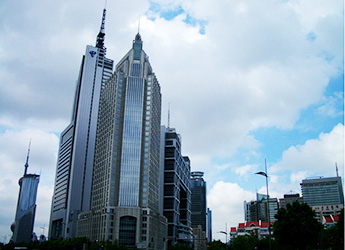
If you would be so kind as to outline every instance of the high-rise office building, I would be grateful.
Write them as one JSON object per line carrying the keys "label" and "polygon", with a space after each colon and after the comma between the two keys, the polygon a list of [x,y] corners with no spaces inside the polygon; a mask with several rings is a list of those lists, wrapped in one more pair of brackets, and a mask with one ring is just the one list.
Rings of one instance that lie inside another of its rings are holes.
{"label": "high-rise office building", "polygon": [[316,213],[316,219],[320,222],[322,222],[324,216],[338,215],[344,206],[344,199],[343,188],[342,184],[341,177],[337,176],[337,177],[320,178],[308,179],[302,180],[301,186],[303,202],[307,203]]}
{"label": "high-rise office building", "polygon": [[341,177],[333,177],[325,178],[319,177],[321,178],[308,179],[302,180],[301,186],[303,199],[303,202],[307,203],[310,206],[327,205],[331,205],[344,204],[344,197],[342,184]]}
{"label": "high-rise office building", "polygon": [[11,229],[13,233],[11,241],[15,243],[19,243],[23,242],[27,243],[31,241],[33,233],[34,221],[35,217],[36,205],[37,190],[39,181],[39,175],[27,173],[30,148],[29,148],[23,177],[20,178],[18,183],[20,187],[19,192],[17,207],[15,218],[15,222],[11,225]]}
{"label": "high-rise office building", "polygon": [[195,245],[197,249],[206,249],[207,237],[207,215],[206,192],[206,183],[203,178],[204,173],[200,171],[191,172],[191,211],[192,213],[191,218]]}
{"label": "high-rise office building", "polygon": [[78,236],[85,236],[93,240],[103,240],[116,241],[121,245],[143,249],[162,249],[166,246],[167,228],[166,218],[160,213],[162,210],[160,201],[162,182],[160,178],[163,171],[160,167],[160,145],[161,97],[160,86],[149,62],[148,57],[142,48],[143,43],[139,32],[133,41],[132,48],[120,61],[116,66],[115,72],[102,88],[97,128],[97,133],[91,193],[91,206],[89,210],[79,214],[78,225]]}
{"label": "high-rise office building", "polygon": [[199,171],[193,171],[195,172],[191,172],[191,190],[192,194],[191,196],[192,204],[191,208],[192,214],[191,219],[192,217],[192,226],[202,225],[202,230],[206,232],[206,214],[207,210],[206,203],[206,183],[203,178],[204,173]]}
{"label": "high-rise office building", "polygon": [[182,156],[181,145],[182,144],[181,137],[174,128],[167,128],[162,125],[161,132],[161,163],[163,164],[164,172],[164,215],[168,221],[168,240],[169,245],[182,244],[192,246],[191,210],[190,170],[191,169],[189,157]]}
{"label": "high-rise office building", "polygon": [[106,10],[104,10],[100,31],[97,37],[96,46],[87,45],[85,54],[82,59],[76,90],[71,122],[61,134],[57,164],[54,192],[52,202],[49,232],[49,238],[70,238],[76,236],[77,223],[78,213],[89,210],[91,202],[91,187],[96,137],[97,120],[98,114],[101,88],[110,77],[113,69],[113,61],[105,57],[106,51],[104,44],[105,31],[104,30]]}
{"label": "high-rise office building", "polygon": [[267,195],[257,193],[257,199],[253,201],[249,201],[249,202],[244,201],[244,205],[245,221],[248,222],[254,222],[259,221],[268,222],[268,215],[269,213],[270,222],[272,222],[276,221],[275,216],[277,212],[279,207],[278,200],[277,198],[271,198],[267,199]]}

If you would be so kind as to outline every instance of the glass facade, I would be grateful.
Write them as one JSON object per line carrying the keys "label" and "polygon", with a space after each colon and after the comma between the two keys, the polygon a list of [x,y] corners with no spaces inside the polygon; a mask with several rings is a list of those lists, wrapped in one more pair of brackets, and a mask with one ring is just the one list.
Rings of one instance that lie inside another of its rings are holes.
{"label": "glass facade", "polygon": [[39,175],[35,175],[29,174],[30,175],[25,175],[22,180],[20,195],[17,210],[16,220],[17,219],[21,218],[24,213],[30,208],[36,204],[37,191],[39,180]]}
{"label": "glass facade", "polygon": [[121,245],[128,246],[132,246],[132,247],[136,245],[136,223],[137,219],[134,217],[129,216],[125,216],[120,218],[119,238],[119,244]]}
{"label": "glass facade", "polygon": [[139,193],[140,181],[141,159],[141,150],[143,114],[144,86],[144,78],[128,77],[125,105],[123,133],[123,137],[121,161],[120,181],[119,204],[121,206],[139,206]]}
{"label": "glass facade", "polygon": [[102,87],[97,125],[97,133],[95,149],[95,158],[93,167],[91,199],[91,207],[89,211],[80,214],[78,220],[78,236],[85,236],[94,241],[106,239],[112,241],[118,240],[120,244],[128,246],[149,249],[162,249],[163,242],[161,238],[166,237],[166,219],[159,214],[160,174],[160,133],[161,111],[161,99],[160,86],[156,77],[153,72],[147,56],[143,50],[139,33],[135,39],[133,47],[120,61],[117,65],[114,73]]}
{"label": "glass facade", "polygon": [[301,186],[303,198],[303,201],[307,203],[310,206],[331,205],[344,204],[343,188],[342,186],[341,177],[333,177],[329,178],[308,179],[302,180]]}
{"label": "glass facade", "polygon": [[191,206],[192,216],[191,214],[192,227],[196,227],[201,224],[202,230],[206,232],[206,215],[207,210],[206,203],[206,183],[202,177],[203,177],[203,172],[192,172],[191,175]]}

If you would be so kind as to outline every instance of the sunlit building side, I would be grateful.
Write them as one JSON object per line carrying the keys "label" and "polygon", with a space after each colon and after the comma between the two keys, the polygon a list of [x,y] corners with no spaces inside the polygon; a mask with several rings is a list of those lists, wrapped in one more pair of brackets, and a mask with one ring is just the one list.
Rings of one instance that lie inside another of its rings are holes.
{"label": "sunlit building side", "polygon": [[104,44],[105,31],[104,30],[106,12],[104,9],[101,27],[96,42],[96,46],[87,45],[84,57],[83,56],[77,83],[71,122],[61,134],[59,148],[54,189],[52,201],[50,220],[49,235],[49,239],[60,238],[71,238],[76,236],[77,224],[77,219],[80,212],[89,210],[91,201],[91,187],[95,147],[97,122],[101,89],[105,82],[110,78],[113,68],[113,61],[105,57],[106,51]]}

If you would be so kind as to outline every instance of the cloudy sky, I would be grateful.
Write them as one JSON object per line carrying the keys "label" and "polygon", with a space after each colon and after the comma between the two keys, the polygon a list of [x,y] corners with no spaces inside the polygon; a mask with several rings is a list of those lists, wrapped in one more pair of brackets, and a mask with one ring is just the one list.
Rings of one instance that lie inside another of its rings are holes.
{"label": "cloudy sky", "polygon": [[[175,127],[182,137],[182,152],[190,157],[193,171],[204,171],[208,194],[208,206],[213,212],[213,237],[224,241],[225,236],[216,232],[244,221],[243,202],[255,199],[255,192],[265,193],[265,179],[253,173],[264,170],[265,158],[268,166],[270,195],[279,198],[288,192],[300,193],[300,183],[302,179],[318,176],[336,176],[335,163],[339,169],[339,175],[344,176],[344,65],[343,0],[197,0],[133,0],[123,1],[107,0],[106,37],[107,57],[117,62],[127,53],[138,30],[138,19],[145,50],[161,85],[162,95],[162,124],[167,125],[168,102],[170,105],[170,126]],[[0,203],[2,209],[0,215],[0,241],[8,241],[10,237],[10,226],[14,219],[19,186],[17,181],[23,174],[29,140],[32,139],[29,172],[42,174],[38,191],[35,230],[37,234],[47,233],[51,199],[54,182],[59,136],[70,120],[77,76],[86,44],[94,45],[100,24],[104,2],[95,0],[23,1],[1,0],[0,5]]]}

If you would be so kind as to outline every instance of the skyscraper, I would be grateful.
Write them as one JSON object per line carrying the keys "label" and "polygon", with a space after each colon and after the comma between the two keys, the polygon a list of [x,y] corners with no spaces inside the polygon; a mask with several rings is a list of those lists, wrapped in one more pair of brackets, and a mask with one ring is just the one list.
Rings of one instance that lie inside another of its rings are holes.
{"label": "skyscraper", "polygon": [[344,204],[344,197],[342,184],[341,177],[334,177],[324,178],[320,178],[308,179],[302,180],[301,186],[303,199],[303,202],[306,202],[309,206],[326,205],[333,205]]}
{"label": "skyscraper", "polygon": [[192,226],[202,225],[202,230],[206,232],[206,213],[207,209],[206,204],[206,183],[203,178],[203,172],[197,171],[195,171],[191,173],[191,185],[192,197],[191,195],[192,203]]}
{"label": "skyscraper", "polygon": [[89,211],[91,202],[91,187],[96,137],[97,120],[98,114],[101,88],[110,77],[113,69],[113,61],[105,57],[106,51],[104,44],[105,31],[104,30],[106,10],[104,8],[101,26],[96,42],[96,46],[87,45],[85,54],[82,59],[76,90],[72,115],[71,122],[61,134],[57,164],[54,192],[52,202],[49,233],[49,238],[70,238],[76,236],[77,222],[78,214],[82,211]]}
{"label": "skyscraper", "polygon": [[344,206],[344,200],[343,187],[341,177],[337,176],[337,177],[320,178],[308,179],[302,180],[301,186],[303,198],[303,202],[307,203],[316,213],[316,219],[322,222],[324,216],[334,215],[338,215]]}
{"label": "skyscraper", "polygon": [[204,173],[200,171],[191,172],[191,219],[194,237],[195,243],[198,249],[206,249],[207,237],[208,233],[207,232],[207,215],[206,192],[206,183],[203,178]]}
{"label": "skyscraper", "polygon": [[18,183],[20,187],[19,193],[16,213],[15,218],[15,222],[11,225],[11,229],[13,233],[11,241],[15,243],[19,243],[23,242],[27,243],[31,241],[33,231],[35,215],[36,207],[36,203],[37,191],[39,180],[39,175],[27,173],[30,148],[29,148],[25,168],[24,175],[20,178]]}
{"label": "skyscraper", "polygon": [[[267,197],[267,196],[268,195],[256,193],[257,199],[253,201],[248,202],[244,201],[244,205],[245,221],[248,222],[253,222],[260,221],[269,222],[267,221],[273,222],[277,219],[275,219],[275,214],[277,213],[279,205],[278,203],[278,199],[276,198],[269,198],[269,203]],[[269,211],[269,216],[270,220],[268,220],[268,213]],[[268,207],[268,203],[269,205],[269,210]]]}
{"label": "skyscraper", "polygon": [[190,171],[191,167],[189,158],[185,156],[182,156],[181,149],[181,136],[177,134],[175,129],[162,126],[161,131],[162,159],[161,161],[164,166],[164,215],[168,221],[168,233],[169,245],[174,245],[178,243],[188,245],[192,245],[191,211],[191,201],[190,178]]}
{"label": "skyscraper", "polygon": [[116,66],[115,72],[102,88],[100,105],[99,109],[91,194],[91,205],[90,210],[79,214],[78,225],[78,236],[85,236],[93,240],[117,240],[119,244],[134,247],[148,249],[163,249],[166,243],[167,229],[166,218],[159,212],[163,210],[160,206],[161,188],[160,143],[161,99],[160,86],[149,62],[148,57],[142,48],[143,44],[139,32],[133,41],[132,48],[120,61]]}

